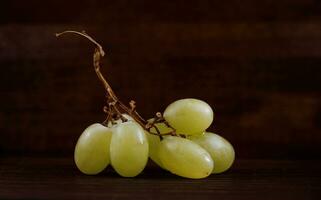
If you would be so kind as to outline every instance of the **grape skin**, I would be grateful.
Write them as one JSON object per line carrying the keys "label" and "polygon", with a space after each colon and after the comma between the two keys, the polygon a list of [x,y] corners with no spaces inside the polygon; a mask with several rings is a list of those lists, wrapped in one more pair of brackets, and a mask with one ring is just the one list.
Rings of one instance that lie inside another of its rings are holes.
{"label": "grape skin", "polygon": [[79,170],[85,174],[90,175],[98,174],[106,168],[110,164],[109,147],[112,134],[111,129],[104,126],[98,123],[95,123],[86,128],[79,138],[75,147],[74,156],[74,160]]}
{"label": "grape skin", "polygon": [[[163,165],[162,165],[158,155],[158,148],[161,141],[159,136],[151,134],[146,131],[146,134],[148,138],[149,142],[149,157],[158,165],[164,169],[165,169]],[[155,125],[158,129],[160,133],[160,134],[164,134],[168,133],[172,131],[172,129],[168,127],[165,123],[155,123]],[[153,126],[150,130],[151,133],[157,134],[157,132],[155,128]],[[150,122],[152,119],[147,120]],[[165,137],[164,135],[163,137]]]}
{"label": "grape skin", "polygon": [[205,132],[203,135],[190,137],[190,139],[198,144],[208,151],[212,158],[215,164],[214,168],[212,173],[221,173],[229,169],[233,163],[235,158],[235,152],[233,147],[227,140],[220,136],[216,134],[209,132]]}
{"label": "grape skin", "polygon": [[165,119],[171,126],[175,128],[177,133],[181,134],[190,135],[198,134],[203,132],[211,125],[214,116],[213,111],[209,105],[205,102],[197,99],[188,98],[184,99],[178,100],[169,105],[165,110],[163,115]]}
{"label": "grape skin", "polygon": [[208,152],[201,147],[197,144],[187,139],[179,137],[173,136],[166,136],[161,142],[158,151],[159,157],[164,167],[174,174],[184,177],[191,178],[195,179],[204,178],[210,175],[213,169],[214,164],[212,159]]}
{"label": "grape skin", "polygon": [[149,157],[159,166],[163,168],[164,168],[159,158],[158,153],[159,143],[160,145],[160,140],[159,136],[150,134],[151,133],[146,132],[147,138],[148,138],[149,148]]}
{"label": "grape skin", "polygon": [[[173,129],[169,127],[164,123],[155,123],[154,125],[156,126],[160,133],[160,134],[164,134],[169,133],[173,131]],[[150,130],[151,133],[157,134],[157,132],[155,128],[153,126]],[[153,119],[154,118],[150,119],[149,118],[148,122],[151,122]]]}
{"label": "grape skin", "polygon": [[113,129],[113,135],[111,139],[110,147],[110,151],[111,163],[113,167],[117,173],[124,177],[133,177],[138,175],[145,167],[148,160],[148,140],[142,127],[135,122],[129,121],[116,125]]}

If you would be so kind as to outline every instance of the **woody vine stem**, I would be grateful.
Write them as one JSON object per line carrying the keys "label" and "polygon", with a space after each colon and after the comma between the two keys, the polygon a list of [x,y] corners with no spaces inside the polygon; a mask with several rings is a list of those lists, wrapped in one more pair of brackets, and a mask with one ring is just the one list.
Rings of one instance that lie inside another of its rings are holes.
{"label": "woody vine stem", "polygon": [[[103,111],[108,115],[103,123],[106,127],[109,121],[114,124],[116,120],[120,119],[124,122],[128,121],[121,113],[125,113],[129,115],[149,133],[154,135],[158,135],[162,141],[164,135],[177,135],[174,128],[170,126],[166,120],[165,120],[160,112],[157,112],[152,120],[147,121],[140,116],[136,109],[136,102],[132,100],[129,103],[129,107],[127,106],[118,99],[115,93],[112,89],[110,85],[100,71],[101,67],[101,60],[103,56],[104,58],[105,53],[101,45],[96,41],[89,35],[84,31],[80,32],[76,31],[68,30],[60,33],[56,33],[56,37],[60,37],[61,35],[68,34],[76,34],[86,38],[90,41],[96,46],[94,51],[93,58],[93,65],[96,73],[99,79],[102,83],[106,91],[106,104],[103,108]],[[169,132],[161,134],[159,130],[155,124],[164,123],[173,130]],[[154,128],[156,131],[156,133],[151,132],[151,128]]]}

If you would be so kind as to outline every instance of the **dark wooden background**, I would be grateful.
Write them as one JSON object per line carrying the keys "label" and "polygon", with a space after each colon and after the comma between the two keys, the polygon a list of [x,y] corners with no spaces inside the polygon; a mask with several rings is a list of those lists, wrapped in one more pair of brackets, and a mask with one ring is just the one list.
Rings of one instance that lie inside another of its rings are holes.
{"label": "dark wooden background", "polygon": [[321,14],[321,2],[314,0],[272,0],[254,1],[246,0],[218,1],[204,0],[192,1],[188,0],[136,1],[125,0],[113,1],[78,1],[1,0],[0,5],[0,135],[0,152],[4,154],[72,154],[76,140],[87,125],[104,120],[102,109],[104,101],[104,91],[97,79],[92,67],[92,54],[93,46],[83,39],[69,36],[58,39],[53,34],[68,29],[85,30],[96,38],[107,49],[108,57],[104,63],[104,73],[121,99],[127,101],[133,99],[137,101],[139,112],[146,118],[152,117],[155,112],[162,111],[168,104],[177,99],[192,97],[203,99],[213,106],[216,115],[211,129],[229,139],[235,147],[238,158],[276,158],[317,159],[321,158]]}

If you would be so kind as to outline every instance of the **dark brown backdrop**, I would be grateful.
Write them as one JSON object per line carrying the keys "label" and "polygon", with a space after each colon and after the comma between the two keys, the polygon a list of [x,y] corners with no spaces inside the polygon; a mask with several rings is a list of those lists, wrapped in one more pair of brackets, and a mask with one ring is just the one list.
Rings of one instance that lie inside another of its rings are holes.
{"label": "dark brown backdrop", "polygon": [[179,98],[192,97],[203,99],[213,106],[216,116],[211,129],[226,137],[234,144],[238,157],[264,158],[294,158],[301,159],[321,157],[321,92],[321,4],[314,0],[253,1],[246,0],[220,1],[201,0],[195,1],[176,1],[132,1],[128,0],[110,1],[75,1],[3,0],[0,4],[0,89],[1,94],[0,103],[1,108],[0,117],[0,152],[25,154],[36,153],[56,153],[71,154],[77,138],[86,126],[104,120],[104,115],[101,111],[104,100],[103,90],[95,75],[91,64],[93,46],[82,38],[67,36],[57,40],[53,34],[66,29],[84,30],[93,35],[107,50],[109,59],[105,60],[104,71],[108,79],[121,99],[125,101],[135,99],[138,104],[138,109],[144,117],[149,118],[157,111],[161,111],[171,102]]}

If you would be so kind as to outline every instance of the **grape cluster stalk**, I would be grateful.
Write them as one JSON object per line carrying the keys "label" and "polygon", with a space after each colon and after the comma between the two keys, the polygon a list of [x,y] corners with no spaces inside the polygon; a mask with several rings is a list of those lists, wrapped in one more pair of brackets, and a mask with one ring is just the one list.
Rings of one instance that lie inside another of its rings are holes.
{"label": "grape cluster stalk", "polygon": [[[93,65],[96,73],[99,79],[102,83],[106,91],[106,99],[107,99],[106,103],[107,105],[103,107],[103,111],[108,115],[102,124],[106,126],[110,120],[114,125],[115,121],[120,119],[124,122],[129,121],[123,115],[122,111],[130,116],[150,134],[156,135],[162,140],[164,136],[169,135],[176,136],[185,137],[185,135],[177,134],[175,129],[166,121],[160,112],[157,112],[152,120],[146,121],[136,110],[136,103],[133,99],[129,103],[129,107],[119,100],[112,88],[106,79],[101,72],[101,59],[105,56],[105,52],[100,44],[94,39],[84,31],[80,32],[71,30],[67,30],[60,33],[56,33],[56,37],[59,37],[65,34],[76,34],[86,38],[90,41],[96,46],[94,50],[93,59]],[[159,123],[163,123],[172,130],[167,133],[163,133],[161,134],[158,128],[155,124]],[[154,128],[156,131],[156,133],[151,132],[151,128]]]}

